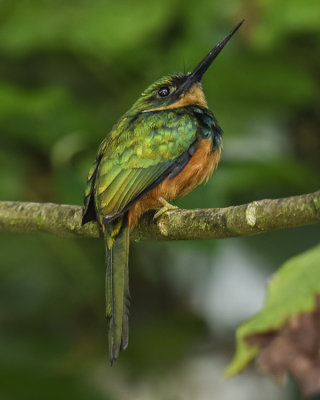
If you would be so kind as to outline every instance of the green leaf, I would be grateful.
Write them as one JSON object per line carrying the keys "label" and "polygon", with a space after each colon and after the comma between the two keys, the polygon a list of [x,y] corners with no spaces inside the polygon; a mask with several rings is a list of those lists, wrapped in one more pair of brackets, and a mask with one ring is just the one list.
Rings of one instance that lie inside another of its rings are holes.
{"label": "green leaf", "polygon": [[291,317],[305,312],[309,312],[313,310],[315,306],[315,294],[320,292],[320,245],[308,251],[288,260],[277,272],[269,284],[264,309],[259,313],[241,325],[237,330],[236,336],[237,340],[237,348],[235,356],[232,362],[226,370],[225,375],[230,377],[238,373],[245,368],[248,363],[258,354],[260,350],[259,346],[251,346],[247,343],[246,338],[252,335],[277,330]]}

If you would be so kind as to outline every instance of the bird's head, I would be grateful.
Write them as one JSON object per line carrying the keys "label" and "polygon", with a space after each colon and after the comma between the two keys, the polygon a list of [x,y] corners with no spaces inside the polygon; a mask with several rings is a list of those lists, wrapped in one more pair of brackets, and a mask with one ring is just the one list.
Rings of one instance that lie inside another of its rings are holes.
{"label": "bird's head", "polygon": [[210,51],[191,73],[184,74],[180,73],[170,75],[163,77],[148,87],[141,95],[129,111],[128,114],[173,108],[178,108],[189,105],[199,105],[207,108],[205,95],[202,88],[201,81],[204,74],[217,56],[233,35],[240,27],[244,21],[241,21],[233,30]]}

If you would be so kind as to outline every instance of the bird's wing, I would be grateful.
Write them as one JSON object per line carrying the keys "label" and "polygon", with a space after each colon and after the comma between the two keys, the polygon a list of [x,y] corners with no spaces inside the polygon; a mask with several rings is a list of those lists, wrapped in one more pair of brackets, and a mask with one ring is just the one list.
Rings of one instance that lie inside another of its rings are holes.
{"label": "bird's wing", "polygon": [[197,133],[197,124],[193,117],[185,112],[178,113],[172,110],[159,111],[139,114],[134,123],[128,126],[126,130],[114,140],[104,147],[104,152],[96,173],[94,188],[96,206],[99,214],[107,219],[113,219],[125,211],[145,193],[154,187],[167,177],[173,177],[183,169],[189,160],[194,150]]}
{"label": "bird's wing", "polygon": [[84,195],[84,204],[82,220],[82,224],[84,224],[91,221],[95,221],[98,220],[96,213],[96,210],[94,202],[94,192],[93,194],[94,185],[98,167],[100,162],[101,158],[97,157],[97,158],[91,167],[89,171],[87,179],[87,183]]}

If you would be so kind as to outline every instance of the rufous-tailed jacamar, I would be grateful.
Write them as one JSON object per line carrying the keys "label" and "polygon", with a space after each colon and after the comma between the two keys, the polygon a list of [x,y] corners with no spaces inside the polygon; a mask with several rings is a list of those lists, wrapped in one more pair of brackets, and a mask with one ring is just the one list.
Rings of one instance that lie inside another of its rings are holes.
{"label": "rufous-tailed jacamar", "polygon": [[206,56],[190,74],[178,73],[166,76],[157,81],[147,88],[133,105],[113,127],[101,144],[95,161],[89,173],[85,195],[85,204],[82,222],[97,221],[104,235],[106,248],[106,312],[109,328],[109,350],[111,364],[118,356],[120,350],[126,348],[128,344],[129,280],[128,270],[129,236],[142,214],[148,210],[163,207],[154,215],[157,217],[172,207],[167,201],[175,200],[187,194],[205,180],[209,178],[220,160],[222,132],[213,114],[208,108],[201,82],[201,78],[218,54],[241,25],[243,20],[219,43]]}

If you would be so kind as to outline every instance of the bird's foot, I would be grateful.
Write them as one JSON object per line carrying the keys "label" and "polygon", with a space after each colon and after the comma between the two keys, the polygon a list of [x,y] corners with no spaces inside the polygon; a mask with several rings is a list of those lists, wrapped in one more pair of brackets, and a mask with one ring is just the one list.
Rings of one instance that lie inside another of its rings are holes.
{"label": "bird's foot", "polygon": [[178,209],[178,207],[171,204],[164,199],[164,198],[161,197],[158,199],[161,204],[162,204],[162,208],[157,211],[154,215],[153,219],[155,220],[162,216],[165,213],[173,210]]}

